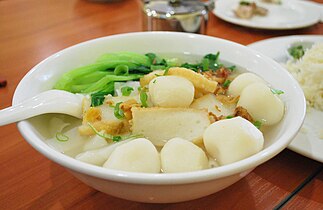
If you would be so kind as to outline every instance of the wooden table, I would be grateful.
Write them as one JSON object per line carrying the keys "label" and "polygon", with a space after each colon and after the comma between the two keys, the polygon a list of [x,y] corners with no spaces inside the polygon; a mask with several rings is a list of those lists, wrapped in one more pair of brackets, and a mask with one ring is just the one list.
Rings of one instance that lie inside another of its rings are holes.
{"label": "wooden table", "polygon": [[[287,149],[274,158],[258,167],[243,179],[225,190],[201,199],[175,204],[146,204],[133,202],[115,198],[97,191],[80,182],[60,166],[48,160],[25,142],[14,124],[0,127],[0,209],[8,210],[15,209],[159,209],[270,209],[281,207],[288,209],[323,209],[323,175],[322,164],[297,154]],[[36,64],[53,53],[80,42],[95,38],[109,35],[129,32],[142,31],[139,5],[137,1],[131,0],[126,0],[116,3],[96,3],[85,0],[1,0],[0,5],[0,78],[8,81],[7,87],[0,89],[0,109],[9,106],[16,86],[23,76]],[[285,35],[302,34],[323,34],[323,27],[322,23],[303,29],[286,31],[271,31],[250,29],[230,24],[210,15],[207,34],[213,36],[230,40],[243,44],[248,44],[263,39]]]}

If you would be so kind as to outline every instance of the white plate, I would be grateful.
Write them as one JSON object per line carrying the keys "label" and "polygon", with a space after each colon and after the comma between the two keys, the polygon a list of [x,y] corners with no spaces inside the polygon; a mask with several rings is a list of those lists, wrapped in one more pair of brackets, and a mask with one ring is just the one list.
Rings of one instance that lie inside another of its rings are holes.
{"label": "white plate", "polygon": [[236,17],[233,11],[238,7],[240,0],[218,0],[214,9],[213,12],[216,16],[228,22],[243,26],[254,28],[275,30],[292,29],[307,27],[315,24],[320,21],[320,7],[305,1],[291,0],[282,0],[282,4],[272,4],[264,3],[259,0],[252,0],[258,5],[268,9],[268,13],[265,17],[259,16],[255,16],[247,20]]}
{"label": "white plate", "polygon": [[[318,161],[323,162],[323,141],[320,137],[323,131],[323,112],[313,109],[307,110],[305,121],[303,127],[296,137],[288,147],[290,149],[300,154],[310,158]],[[285,63],[288,59],[286,50],[292,43],[299,42],[323,42],[323,36],[306,35],[302,36],[290,36],[274,38],[261,41],[251,44],[248,46],[268,56],[281,63]]]}

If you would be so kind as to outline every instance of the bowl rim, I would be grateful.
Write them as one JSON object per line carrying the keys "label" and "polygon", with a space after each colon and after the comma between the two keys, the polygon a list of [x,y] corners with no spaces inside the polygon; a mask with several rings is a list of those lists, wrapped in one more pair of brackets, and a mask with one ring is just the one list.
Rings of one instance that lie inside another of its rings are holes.
{"label": "bowl rim", "polygon": [[[302,90],[294,78],[288,73],[283,73],[290,77],[295,89],[302,98],[302,104],[298,104],[302,111],[298,116],[291,126],[293,126],[292,132],[284,132],[276,142],[256,154],[242,160],[226,165],[214,168],[190,172],[172,173],[166,174],[156,174],[131,172],[109,169],[82,162],[61,153],[53,149],[39,138],[29,121],[25,120],[17,123],[18,129],[26,141],[39,152],[49,159],[73,171],[107,180],[125,183],[152,185],[175,185],[202,182],[229,176],[249,170],[254,168],[270,159],[285,149],[295,136],[302,125],[305,117],[306,109],[306,104],[304,95]],[[204,35],[194,34],[179,32],[166,32],[157,31],[153,32],[137,32],[118,34],[93,39],[71,46],[51,55],[33,67],[22,79],[19,83],[15,91],[13,98],[13,104],[15,104],[17,96],[21,88],[22,82],[28,80],[29,75],[38,70],[38,67],[49,60],[54,58],[64,52],[64,51],[104,39],[110,39],[127,36],[158,35],[168,35],[203,38],[210,39],[232,45],[246,50],[259,57],[285,72],[282,66],[270,58],[252,49],[240,44],[220,38]]]}

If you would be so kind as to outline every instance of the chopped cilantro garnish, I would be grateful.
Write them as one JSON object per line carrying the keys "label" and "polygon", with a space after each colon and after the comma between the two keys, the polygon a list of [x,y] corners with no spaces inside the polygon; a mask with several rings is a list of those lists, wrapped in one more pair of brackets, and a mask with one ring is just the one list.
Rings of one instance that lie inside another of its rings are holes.
{"label": "chopped cilantro garnish", "polygon": [[225,88],[229,87],[229,86],[231,82],[231,80],[226,80],[223,84],[224,89]]}
{"label": "chopped cilantro garnish", "polygon": [[271,87],[271,92],[274,94],[281,95],[279,94],[284,94],[284,91],[276,89],[272,89]]}
{"label": "chopped cilantro garnish", "polygon": [[260,121],[256,121],[252,124],[259,129],[260,129],[260,128],[262,124],[262,122]]}
{"label": "chopped cilantro garnish", "polygon": [[240,1],[240,5],[244,5],[249,6],[251,3],[247,1]]}
{"label": "chopped cilantro garnish", "polygon": [[122,95],[125,96],[129,96],[130,95],[133,90],[134,92],[134,89],[133,88],[128,86],[125,86],[121,88]]}
{"label": "chopped cilantro garnish", "polygon": [[227,118],[225,119],[230,119],[234,117],[235,116],[229,115],[225,117]]}
{"label": "chopped cilantro garnish", "polygon": [[112,139],[112,141],[116,142],[120,142],[118,141],[122,140],[122,137],[120,136],[113,136]]}
{"label": "chopped cilantro garnish", "polygon": [[237,68],[235,67],[237,66],[233,65],[226,68],[232,71],[233,71]]}
{"label": "chopped cilantro garnish", "polygon": [[69,140],[69,137],[61,132],[57,132],[55,136],[57,140],[61,142],[65,142]]}
{"label": "chopped cilantro garnish", "polygon": [[295,59],[297,60],[301,58],[305,53],[305,51],[302,45],[297,45],[299,46],[295,46],[288,49],[289,54]]}

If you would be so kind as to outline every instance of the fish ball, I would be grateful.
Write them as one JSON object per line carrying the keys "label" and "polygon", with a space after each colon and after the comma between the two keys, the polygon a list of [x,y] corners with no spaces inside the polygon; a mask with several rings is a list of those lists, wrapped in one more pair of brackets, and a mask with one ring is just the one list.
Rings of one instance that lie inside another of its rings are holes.
{"label": "fish ball", "polygon": [[255,83],[246,87],[242,92],[237,105],[244,107],[253,118],[255,120],[262,122],[263,125],[272,125],[277,123],[283,118],[284,112],[284,104],[278,96],[277,94],[273,94],[270,88],[264,84],[260,83]]}
{"label": "fish ball", "polygon": [[236,77],[230,84],[228,88],[228,94],[235,97],[240,95],[244,88],[253,83],[265,83],[265,81],[261,78],[260,77],[253,73],[247,72],[249,73],[243,73]]}
{"label": "fish ball", "polygon": [[161,163],[163,172],[166,173],[182,172],[195,171],[205,169],[209,167],[208,159],[204,151],[193,143],[189,141],[185,140],[181,138],[173,138],[167,142],[164,146],[161,151]]}
{"label": "fish ball", "polygon": [[149,84],[149,92],[150,98],[154,106],[164,107],[168,108],[181,107],[188,107],[192,102],[194,98],[194,87],[192,83],[188,80],[184,78],[176,76],[161,76],[152,80]]}
{"label": "fish ball", "polygon": [[104,163],[103,167],[113,169],[125,171],[137,172],[154,173],[159,173],[161,168],[160,165],[160,159],[159,154],[157,150],[153,144],[148,140],[143,138],[139,138],[131,141],[120,146],[115,149],[112,153],[108,160]]}
{"label": "fish ball", "polygon": [[204,144],[207,151],[211,157],[215,158],[220,165],[224,165],[232,163],[241,160],[250,156],[260,151],[263,147],[264,142],[264,138],[262,132],[256,128],[253,124],[243,118],[239,117],[234,117],[236,118],[222,120],[215,122],[208,127],[205,131],[203,137]]}

